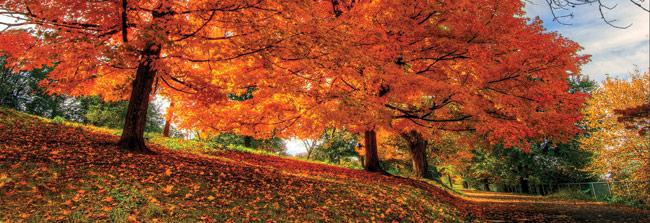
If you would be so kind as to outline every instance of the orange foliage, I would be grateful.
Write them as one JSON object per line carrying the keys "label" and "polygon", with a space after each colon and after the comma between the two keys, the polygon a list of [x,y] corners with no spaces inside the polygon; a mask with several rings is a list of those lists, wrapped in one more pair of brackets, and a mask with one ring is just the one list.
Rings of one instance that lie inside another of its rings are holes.
{"label": "orange foliage", "polygon": [[[73,95],[96,94],[109,99],[123,99],[128,93],[135,68],[141,60],[141,51],[153,45],[161,48],[160,56],[154,62],[157,78],[154,91],[176,102],[174,112],[181,127],[209,132],[229,131],[259,137],[282,136],[312,138],[327,127],[343,128],[356,132],[377,128],[400,132],[416,129],[426,135],[443,131],[474,131],[494,143],[504,141],[507,146],[525,145],[527,139],[543,137],[561,140],[571,137],[577,130],[573,124],[580,117],[577,109],[583,101],[583,95],[566,93],[568,75],[579,72],[579,67],[589,58],[578,54],[581,46],[554,33],[546,33],[539,22],[524,19],[521,1],[447,1],[443,2],[417,1],[206,1],[129,1],[126,11],[127,26],[120,25],[124,22],[118,2],[92,2],[73,0],[54,0],[42,2],[3,0],[6,9],[23,15],[41,31],[37,55],[28,50],[26,54],[59,63],[44,83],[51,91]],[[254,89],[249,100],[232,100],[229,95],[246,93],[250,89]]]}
{"label": "orange foliage", "polygon": [[252,100],[221,105],[208,104],[204,106],[194,103],[187,109],[192,111],[186,119],[187,125],[207,130],[240,129],[247,134],[266,135],[316,135],[325,127],[335,126],[357,132],[376,127],[401,132],[416,129],[431,137],[441,131],[474,131],[492,143],[505,142],[507,146],[526,146],[527,140],[533,138],[551,138],[560,141],[570,138],[578,131],[574,124],[580,117],[578,110],[586,95],[567,93],[569,75],[579,73],[579,67],[588,60],[588,56],[578,55],[579,45],[556,34],[544,32],[539,20],[531,21],[524,18],[520,1],[499,2],[487,1],[416,2],[410,1],[365,1],[347,4],[343,0],[343,7],[333,11],[334,15],[318,14],[321,23],[313,30],[319,35],[309,39],[310,49],[319,53],[318,57],[300,60],[280,61],[270,70],[264,70],[270,75],[290,74],[283,77],[283,82],[272,82],[267,79],[259,79]]}

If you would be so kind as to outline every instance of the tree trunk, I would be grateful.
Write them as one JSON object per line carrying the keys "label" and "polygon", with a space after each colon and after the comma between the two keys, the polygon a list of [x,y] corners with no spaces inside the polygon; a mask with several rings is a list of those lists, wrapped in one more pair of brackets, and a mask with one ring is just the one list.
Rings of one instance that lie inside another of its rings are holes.
{"label": "tree trunk", "polygon": [[447,174],[447,178],[449,183],[450,188],[453,188],[453,181],[450,175],[451,174]]}
{"label": "tree trunk", "polygon": [[413,173],[415,177],[422,178],[433,179],[435,178],[431,173],[428,166],[426,150],[428,143],[422,136],[419,132],[413,130],[407,133],[403,133],[402,136],[407,142],[407,145],[411,156],[412,162]]}
{"label": "tree trunk", "polygon": [[315,140],[310,143],[309,140],[302,140],[302,142],[305,147],[307,151],[307,157],[305,157],[309,160],[311,159],[311,155],[313,151],[316,146],[316,140]]}
{"label": "tree trunk", "polygon": [[528,180],[525,178],[528,176],[521,176],[520,179],[520,183],[522,190],[521,192],[526,194],[530,193]]}
{"label": "tree trunk", "polygon": [[173,101],[172,101],[169,106],[167,110],[167,113],[165,119],[165,123],[163,131],[163,136],[165,137],[169,137],[170,135],[170,131],[171,123],[173,116],[173,111],[171,110],[174,104],[173,105]]}
{"label": "tree trunk", "polygon": [[253,137],[249,136],[244,136],[244,147],[248,148],[252,148],[252,145]]}
{"label": "tree trunk", "polygon": [[368,130],[364,132],[365,147],[364,170],[371,172],[380,172],[385,173],[385,171],[381,168],[377,151],[377,147],[376,132],[373,130]]}
{"label": "tree trunk", "polygon": [[170,127],[171,123],[170,125],[171,120],[167,119],[166,118],[165,123],[163,130],[163,137],[169,137],[170,135]]}
{"label": "tree trunk", "polygon": [[484,186],[484,190],[486,191],[490,191],[489,183],[490,182],[486,179],[483,180]]}
{"label": "tree trunk", "polygon": [[135,79],[133,80],[132,89],[130,97],[123,130],[119,144],[119,147],[124,150],[143,153],[154,153],[146,147],[144,139],[144,131],[146,123],[147,110],[152,89],[156,73],[156,71],[152,63],[155,58],[159,57],[160,51],[160,47],[156,45],[150,45],[143,53],[143,58],[138,65]]}

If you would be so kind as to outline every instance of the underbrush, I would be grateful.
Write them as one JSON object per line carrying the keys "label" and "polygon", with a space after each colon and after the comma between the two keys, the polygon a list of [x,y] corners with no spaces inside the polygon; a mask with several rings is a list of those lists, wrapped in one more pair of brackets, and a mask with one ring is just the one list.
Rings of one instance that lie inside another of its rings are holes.
{"label": "underbrush", "polygon": [[650,209],[650,205],[646,204],[645,204],[641,201],[640,200],[622,196],[613,195],[613,196],[607,198],[606,201],[613,204],[619,204],[638,208],[645,209]]}
{"label": "underbrush", "polygon": [[566,188],[558,190],[560,191],[546,196],[550,198],[565,199],[569,199],[591,201],[599,201],[628,206],[637,208],[650,209],[650,207],[638,199],[636,199],[633,197],[626,196],[622,196],[614,194],[610,196],[602,196],[594,198],[591,194],[591,190],[583,190],[575,189]]}

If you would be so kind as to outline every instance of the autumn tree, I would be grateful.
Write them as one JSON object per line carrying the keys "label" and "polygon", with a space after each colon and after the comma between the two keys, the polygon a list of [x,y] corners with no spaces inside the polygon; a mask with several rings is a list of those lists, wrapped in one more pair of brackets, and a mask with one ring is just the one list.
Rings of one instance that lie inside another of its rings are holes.
{"label": "autumn tree", "polygon": [[[336,110],[359,114],[353,121],[368,120],[365,126],[378,126],[393,130],[397,133],[411,135],[413,151],[421,151],[421,135],[435,135],[437,131],[470,131],[487,138],[492,143],[504,142],[508,145],[527,144],[528,139],[544,137],[566,140],[577,131],[573,124],[579,117],[578,110],[584,94],[568,94],[568,73],[579,74],[579,67],[587,59],[576,52],[581,48],[575,43],[551,33],[545,33],[539,22],[524,20],[520,2],[514,1],[506,4],[493,2],[477,3],[456,2],[432,3],[390,1],[359,5],[352,8],[348,15],[360,14],[355,21],[366,26],[358,30],[374,30],[373,36],[367,32],[359,33],[359,37],[349,41],[358,41],[361,46],[352,67],[343,67],[346,75],[338,77],[339,83],[335,89],[343,102]],[[365,133],[372,154],[373,137],[372,129]],[[423,163],[427,159],[417,153],[415,163]]]}
{"label": "autumn tree", "polygon": [[[639,134],[639,129],[644,125],[634,125],[630,128],[629,123],[619,122],[619,119],[626,120],[626,111],[621,114],[615,111],[640,110],[650,99],[650,72],[633,74],[629,80],[607,78],[601,83],[601,87],[593,93],[592,97],[587,101],[587,105],[583,112],[585,125],[590,131],[588,135],[580,139],[582,148],[595,154],[593,162],[589,169],[596,175],[610,174],[612,179],[623,180],[631,180],[648,181],[650,177],[650,142],[646,136]],[[647,184],[640,191],[639,197],[648,203]]]}
{"label": "autumn tree", "polygon": [[305,148],[307,153],[306,156],[307,159],[311,159],[313,153],[317,146],[319,146],[319,141],[315,140],[303,139],[301,141]]}
{"label": "autumn tree", "polygon": [[[495,144],[502,142],[509,146],[527,143],[529,139],[544,137],[566,140],[578,130],[573,124],[579,117],[578,107],[582,104],[584,94],[568,94],[568,76],[579,73],[579,66],[587,61],[587,57],[578,54],[580,47],[575,43],[552,33],[546,33],[539,22],[524,19],[521,2],[471,2],[464,1],[442,2],[383,1],[331,1],[324,12],[317,13],[318,26],[306,26],[311,34],[303,38],[304,51],[317,56],[296,58],[281,58],[271,62],[263,73],[274,74],[285,73],[282,85],[265,83],[262,78],[256,83],[250,82],[256,87],[252,99],[226,105],[183,104],[195,112],[186,114],[183,123],[187,126],[209,130],[234,129],[250,134],[273,136],[315,136],[328,127],[343,128],[363,135],[365,170],[382,172],[377,153],[377,129],[386,129],[397,134],[414,134],[416,139],[432,137],[444,131],[471,131]],[[219,117],[212,119],[200,119],[209,115]]]}
{"label": "autumn tree", "polygon": [[[255,0],[221,1],[196,0],[192,1],[150,0],[92,1],[70,0],[27,1],[1,0],[0,5],[0,15],[14,21],[1,23],[7,30],[0,49],[24,69],[45,64],[56,64],[56,69],[40,84],[48,86],[49,92],[73,95],[99,95],[108,100],[128,98],[129,102],[121,138],[119,144],[122,149],[141,152],[149,152],[144,143],[143,135],[148,102],[154,93],[169,95],[192,94],[180,96],[187,100],[214,103],[225,100],[227,94],[245,87],[234,81],[243,75],[264,65],[255,60],[281,42],[298,35],[295,27],[300,24],[290,22],[294,17],[290,13],[301,13],[300,8],[308,4],[301,2],[284,2]],[[16,29],[28,30],[29,35],[14,35]]]}

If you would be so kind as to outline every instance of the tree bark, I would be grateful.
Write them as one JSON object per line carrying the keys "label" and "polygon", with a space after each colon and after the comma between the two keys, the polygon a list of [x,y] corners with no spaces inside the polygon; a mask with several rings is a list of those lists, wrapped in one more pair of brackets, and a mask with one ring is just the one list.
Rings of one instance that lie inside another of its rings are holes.
{"label": "tree bark", "polygon": [[385,173],[385,171],[381,168],[378,154],[377,149],[377,145],[376,132],[373,130],[368,130],[364,132],[365,147],[364,170],[371,172],[378,172]]}
{"label": "tree bark", "polygon": [[172,101],[169,106],[165,119],[165,123],[163,131],[163,135],[164,137],[168,137],[170,136],[170,132],[171,122],[173,117],[173,113],[171,109],[173,106],[173,101]]}
{"label": "tree bark", "polygon": [[150,149],[146,147],[144,139],[144,131],[146,123],[147,110],[152,89],[156,73],[156,71],[152,64],[155,58],[159,57],[160,51],[160,47],[151,43],[144,51],[142,59],[138,65],[136,72],[136,76],[132,83],[132,88],[124,125],[120,141],[119,142],[119,147],[124,150],[142,153],[153,153]]}
{"label": "tree bark", "polygon": [[427,159],[426,149],[428,145],[428,143],[422,136],[419,132],[413,130],[407,133],[403,133],[402,136],[407,142],[407,145],[411,156],[412,162],[413,173],[415,177],[421,178],[434,179],[434,177],[429,170]]}
{"label": "tree bark", "polygon": [[172,120],[167,119],[166,118],[164,127],[163,132],[163,137],[169,137],[170,135],[170,124],[171,126],[170,121]]}

